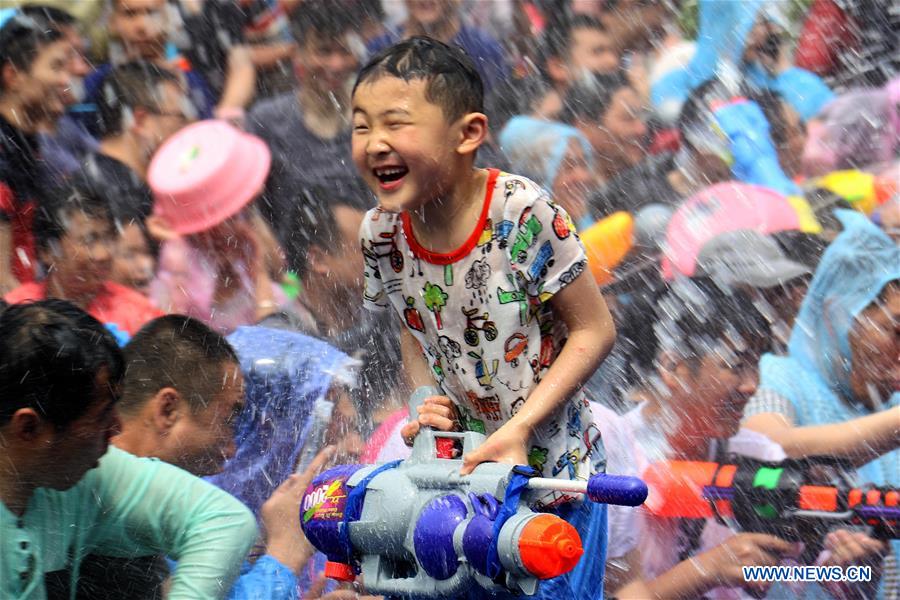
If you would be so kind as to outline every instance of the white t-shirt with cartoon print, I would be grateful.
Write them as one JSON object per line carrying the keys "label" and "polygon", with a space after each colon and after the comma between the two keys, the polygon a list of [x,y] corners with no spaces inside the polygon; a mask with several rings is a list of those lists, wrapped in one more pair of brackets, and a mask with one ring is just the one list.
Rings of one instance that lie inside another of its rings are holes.
{"label": "white t-shirt with cartoon print", "polygon": [[[450,254],[431,253],[416,242],[407,214],[370,210],[359,230],[365,261],[365,306],[372,311],[393,308],[423,348],[425,358],[440,389],[457,404],[463,428],[490,435],[513,416],[556,359],[568,335],[565,323],[554,314],[548,299],[586,270],[586,254],[569,217],[539,186],[525,178],[490,169],[483,209],[477,225],[464,245]],[[604,469],[605,459],[599,430],[593,423],[590,407],[583,394],[576,394],[535,432],[529,446],[529,463],[547,477],[582,480]],[[551,492],[540,500],[539,507],[547,507],[573,499],[567,494]]]}

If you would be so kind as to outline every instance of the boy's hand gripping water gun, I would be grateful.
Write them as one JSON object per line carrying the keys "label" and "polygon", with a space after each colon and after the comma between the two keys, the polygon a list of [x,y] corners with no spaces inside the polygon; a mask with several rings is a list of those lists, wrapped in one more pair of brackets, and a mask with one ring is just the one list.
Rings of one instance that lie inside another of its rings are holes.
{"label": "boy's hand gripping water gun", "polygon": [[854,525],[871,527],[873,537],[881,539],[900,539],[900,490],[870,486],[857,487],[848,480],[849,467],[844,463],[828,458],[810,458],[770,463],[737,456],[732,464],[684,461],[667,461],[653,464],[642,474],[650,490],[645,508],[657,516],[668,517],[703,518],[715,517],[722,523],[742,531],[768,533],[789,541],[804,541],[804,553],[800,562],[810,563],[818,556],[824,536],[834,528]]}
{"label": "boy's hand gripping water gun", "polygon": [[417,434],[410,459],[379,465],[341,465],[319,474],[308,488],[301,507],[301,525],[308,540],[328,557],[325,576],[347,581],[361,574],[368,593],[423,597],[436,597],[463,593],[475,584],[487,590],[504,590],[527,595],[535,594],[539,582],[572,571],[583,553],[580,537],[571,524],[552,514],[535,512],[528,507],[535,494],[552,489],[574,496],[585,495],[589,501],[638,507],[647,496],[647,487],[637,478],[598,474],[586,482],[541,478],[529,467],[484,462],[469,475],[460,477],[461,457],[486,439],[477,432],[438,432],[425,427]]}

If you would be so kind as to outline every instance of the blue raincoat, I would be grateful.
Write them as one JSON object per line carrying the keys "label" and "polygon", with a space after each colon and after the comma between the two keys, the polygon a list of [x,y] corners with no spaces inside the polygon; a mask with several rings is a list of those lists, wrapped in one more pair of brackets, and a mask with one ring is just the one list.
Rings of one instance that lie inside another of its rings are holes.
{"label": "blue raincoat", "polygon": [[[498,136],[501,149],[508,159],[511,172],[529,178],[548,191],[553,190],[553,185],[561,166],[571,140],[578,140],[589,166],[593,164],[593,151],[591,145],[582,133],[575,128],[562,123],[518,115],[509,120]],[[585,217],[582,222],[576,224],[579,229],[589,227],[593,222],[593,218]]]}
{"label": "blue raincoat", "polygon": [[[226,463],[224,471],[207,479],[244,502],[258,518],[260,507],[279,484],[291,475],[309,433],[315,402],[324,396],[335,381],[345,381],[353,360],[323,341],[294,332],[256,327],[240,327],[228,337],[239,357],[246,388],[246,407],[236,423],[236,455]],[[247,565],[227,598],[234,600],[256,598],[289,600],[298,597],[298,589],[308,588],[310,581],[299,583],[291,571],[270,556],[262,556],[253,566]]]}
{"label": "blue raincoat", "polygon": [[651,101],[658,112],[675,117],[690,93],[704,82],[721,74],[724,65],[729,65],[734,69],[740,69],[740,75],[751,85],[776,91],[795,109],[804,121],[813,117],[834,97],[833,93],[818,76],[808,71],[792,66],[773,78],[756,65],[741,64],[748,36],[761,10],[768,8],[763,0],[699,0],[699,29],[695,54],[686,67],[669,72],[651,87]]}
{"label": "blue raincoat", "polygon": [[[845,229],[826,250],[815,274],[795,322],[786,356],[765,355],[760,364],[760,387],[776,392],[791,403],[796,412],[796,426],[813,426],[846,421],[871,414],[867,407],[849,400],[852,396],[849,386],[851,355],[849,333],[856,317],[876,299],[888,283],[900,279],[900,247],[861,213],[849,210],[840,210],[835,212]],[[897,486],[900,482],[900,450],[895,450],[859,468],[857,477],[861,483]],[[900,404],[900,393],[894,392],[884,407]],[[895,561],[900,555],[900,542],[892,543]]]}

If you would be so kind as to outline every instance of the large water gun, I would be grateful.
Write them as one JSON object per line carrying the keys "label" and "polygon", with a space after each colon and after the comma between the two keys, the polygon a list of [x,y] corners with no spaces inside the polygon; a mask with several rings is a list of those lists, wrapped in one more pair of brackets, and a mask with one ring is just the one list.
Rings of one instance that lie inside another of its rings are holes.
{"label": "large water gun", "polygon": [[460,477],[461,455],[476,448],[486,437],[476,432],[438,432],[423,428],[416,437],[410,459],[379,465],[343,465],[327,470],[314,479],[304,495],[300,520],[307,539],[328,558],[324,575],[337,580],[352,581],[360,573],[368,593],[421,598],[461,594],[473,586],[533,596],[540,581],[565,574],[574,568],[584,552],[578,532],[569,523],[554,514],[534,512],[529,506],[536,495],[553,489],[573,499],[585,494],[587,501],[636,506],[645,500],[648,488],[637,478],[601,474],[580,482],[537,477],[532,468],[498,463],[482,463],[469,475]]}
{"label": "large water gun", "polygon": [[685,461],[666,461],[651,465],[642,476],[650,489],[645,508],[652,514],[663,517],[706,518],[712,517],[736,530],[771,534],[787,540],[804,542],[804,553],[800,562],[809,562],[817,556],[826,533],[839,526],[857,525],[871,527],[873,536],[882,539],[900,539],[900,490],[870,486],[857,487],[849,479],[850,466],[832,458],[818,457],[772,463],[737,456],[731,464]]}

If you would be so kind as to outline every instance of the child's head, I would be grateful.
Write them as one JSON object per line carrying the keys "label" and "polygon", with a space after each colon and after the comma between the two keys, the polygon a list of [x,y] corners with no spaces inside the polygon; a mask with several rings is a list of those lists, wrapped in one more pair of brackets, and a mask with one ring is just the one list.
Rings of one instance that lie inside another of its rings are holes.
{"label": "child's head", "polygon": [[301,88],[312,88],[323,94],[330,92],[346,94],[352,77],[359,65],[358,55],[363,54],[365,50],[360,39],[356,36],[349,12],[342,10],[331,0],[308,0],[296,8],[291,17],[291,27],[293,36],[298,44],[294,57],[294,69]]}
{"label": "child's head", "polygon": [[158,255],[158,246],[149,234],[143,220],[138,218],[117,223],[118,235],[110,276],[111,281],[130,287],[146,295],[150,295],[150,285],[155,275]]}
{"label": "child's head", "polygon": [[60,115],[64,109],[64,100],[71,85],[69,66],[69,44],[58,29],[41,27],[39,23],[18,9],[2,9],[0,13],[0,97],[16,105],[17,109],[23,112],[22,116],[33,121],[41,121],[46,114]]}
{"label": "child's head", "polygon": [[145,61],[135,61],[117,67],[105,78],[97,101],[99,117],[99,132],[102,140],[128,134],[133,135],[140,149],[142,159],[148,162],[159,146],[168,138],[195,118],[195,111],[183,90],[178,74]]}
{"label": "child's head", "polygon": [[168,31],[169,23],[166,0],[112,0],[112,11],[109,22],[110,32],[123,44],[126,57],[132,60],[157,60],[165,57],[165,47],[168,40]]}
{"label": "child's head", "polygon": [[65,298],[82,300],[96,295],[110,274],[116,235],[112,215],[106,202],[99,196],[73,186],[67,186],[48,194],[35,214],[33,229],[40,260],[54,285],[52,292]]}
{"label": "child's head", "polygon": [[656,301],[656,322],[654,326],[656,349],[656,363],[658,374],[668,393],[667,404],[676,421],[674,425],[679,436],[686,439],[731,437],[736,432],[746,403],[756,391],[759,359],[771,342],[769,322],[758,312],[750,295],[740,290],[724,288],[707,278],[680,279]]}
{"label": "child's head", "polygon": [[458,15],[459,7],[459,0],[406,0],[405,3],[410,20],[417,26],[425,31],[432,31],[438,29],[443,26],[449,21]]}
{"label": "child's head", "polygon": [[463,50],[426,37],[413,37],[388,48],[378,54],[361,70],[353,90],[353,126],[352,145],[353,159],[363,178],[375,192],[380,205],[387,210],[398,211],[417,208],[437,198],[448,195],[461,178],[467,177],[476,153],[487,132],[487,117],[483,114],[484,98],[483,83],[472,61]]}

